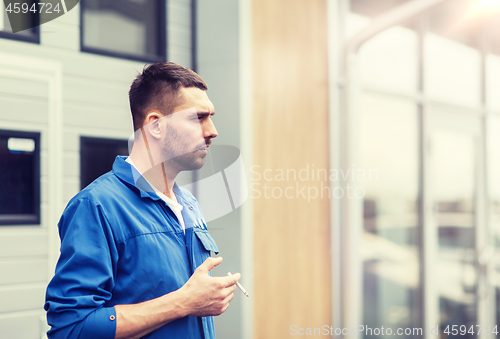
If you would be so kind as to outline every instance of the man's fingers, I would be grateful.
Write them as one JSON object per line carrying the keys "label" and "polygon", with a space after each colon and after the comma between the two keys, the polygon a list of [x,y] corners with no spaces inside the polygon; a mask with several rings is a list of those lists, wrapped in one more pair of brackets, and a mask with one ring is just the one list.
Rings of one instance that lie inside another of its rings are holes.
{"label": "man's fingers", "polygon": [[223,313],[228,309],[229,305],[229,304],[230,303],[226,304],[219,314],[219,315]]}
{"label": "man's fingers", "polygon": [[200,270],[206,273],[207,273],[222,262],[222,257],[214,257],[216,258],[208,257],[198,268],[198,270]]}
{"label": "man's fingers", "polygon": [[223,288],[223,294],[222,294],[224,297],[225,298],[229,295],[235,292],[236,288],[236,285],[233,285]]}
{"label": "man's fingers", "polygon": [[221,277],[221,279],[225,279],[223,281],[224,287],[228,287],[236,284],[236,282],[240,280],[241,276],[241,274],[239,273],[234,273],[236,274],[229,275],[225,277]]}
{"label": "man's fingers", "polygon": [[223,303],[228,303],[234,298],[234,294],[233,293],[229,294],[224,300]]}

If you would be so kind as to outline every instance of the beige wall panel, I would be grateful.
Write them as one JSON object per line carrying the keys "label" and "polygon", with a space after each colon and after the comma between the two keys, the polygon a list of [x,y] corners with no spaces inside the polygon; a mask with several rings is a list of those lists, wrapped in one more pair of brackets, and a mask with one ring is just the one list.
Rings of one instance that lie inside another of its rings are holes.
{"label": "beige wall panel", "polygon": [[[88,103],[105,105],[114,104],[119,105],[126,108],[128,114],[128,92],[130,85],[121,84],[117,85],[113,83],[111,84],[103,80],[69,77],[65,77],[63,81],[64,95],[66,101],[84,104]],[[129,80],[131,84],[133,79]]]}
{"label": "beige wall panel", "polygon": [[[2,125],[1,121],[12,121],[18,123],[27,123],[46,124],[47,120],[48,104],[46,100],[38,99],[34,100],[30,97],[17,96],[9,94],[0,94],[0,106],[1,108],[0,125]],[[22,130],[27,130],[26,128]]]}
{"label": "beige wall panel", "polygon": [[[256,338],[289,338],[292,324],[300,328],[317,327],[330,323],[329,203],[327,190],[320,193],[321,185],[328,186],[328,181],[311,177],[319,169],[328,170],[327,26],[325,0],[254,0],[253,5],[253,53],[254,165],[254,171],[262,175],[266,169],[268,181],[253,172],[252,177],[254,204],[254,251],[255,255],[254,278],[254,333]],[[302,169],[302,180],[293,177],[293,171],[298,175]],[[284,176],[280,176],[280,170],[284,171]],[[311,196],[308,202],[308,190]]]}
{"label": "beige wall panel", "polygon": [[36,256],[45,258],[47,254],[47,249],[48,245],[47,234],[46,230],[40,230],[36,232],[32,232],[32,229],[25,226],[19,226],[19,233],[13,234],[5,234],[0,229],[0,257],[23,257]]}
{"label": "beige wall panel", "polygon": [[[54,227],[54,225],[49,222],[50,218],[49,214],[50,209],[49,208],[49,204],[45,202],[42,202],[40,206],[41,220],[41,227],[45,229],[47,229],[51,227]],[[46,249],[49,250],[49,248]]]}
{"label": "beige wall panel", "polygon": [[[190,25],[191,19],[191,5],[189,2],[175,1],[167,1],[167,8],[168,20],[169,28],[173,26],[178,24],[183,26]],[[173,42],[169,41],[169,45]],[[189,34],[189,29],[187,31]]]}
{"label": "beige wall panel", "polygon": [[51,47],[59,49],[63,49],[76,52],[80,50],[79,38],[80,34],[79,27],[75,25],[69,25],[64,23],[60,23],[56,20],[54,20],[40,26],[41,34],[41,44],[47,47]]}
{"label": "beige wall panel", "polygon": [[191,64],[191,57],[190,53],[186,53],[183,48],[177,48],[173,47],[168,51],[169,55],[169,61],[170,61],[186,66]]}
{"label": "beige wall panel", "polygon": [[171,0],[168,2],[168,6],[174,5],[177,6],[190,6],[191,4],[190,0]]}
{"label": "beige wall panel", "polygon": [[[41,178],[46,178],[49,174],[49,162],[48,151],[42,147],[41,146],[40,155],[40,174]],[[43,133],[41,133],[41,139],[46,139],[43,137],[47,136]]]}
{"label": "beige wall panel", "polygon": [[65,152],[63,155],[63,173],[65,178],[70,177],[79,177],[80,173],[80,154],[77,152]]}
{"label": "beige wall panel", "polygon": [[[121,83],[130,85],[137,72],[141,70],[146,62],[139,62],[88,53],[78,52],[73,50],[57,48],[43,45],[44,36],[42,36],[42,45],[33,44],[6,39],[0,39],[0,50],[3,52],[27,56],[35,56],[43,60],[57,61],[62,63],[64,71],[64,76],[77,76],[83,79],[101,79],[109,81],[111,83]],[[74,39],[70,43],[80,43]],[[52,34],[46,31],[45,36]]]}
{"label": "beige wall panel", "polygon": [[47,259],[23,259],[21,260],[14,260],[0,261],[0,272],[3,272],[0,276],[0,285],[15,284],[34,282],[41,282],[45,283],[48,278],[47,275]]}
{"label": "beige wall panel", "polygon": [[42,176],[40,182],[41,203],[45,204],[49,202],[49,190],[48,179],[46,176]]}
{"label": "beige wall panel", "polygon": [[42,310],[45,300],[45,282],[40,284],[36,284],[16,286],[0,287],[0,300],[3,300],[0,304],[0,314],[2,313],[31,310]]}
{"label": "beige wall panel", "polygon": [[141,72],[146,62],[139,62],[88,53],[74,53],[61,51],[60,53],[53,53],[50,50],[52,56],[63,61],[65,76],[76,76],[82,79],[87,79],[92,82],[95,79],[102,79],[107,81],[111,84],[121,84],[127,87],[127,95],[130,84],[140,70]]}
{"label": "beige wall panel", "polygon": [[48,85],[46,81],[35,81],[31,79],[24,79],[2,75],[1,74],[0,89],[1,94],[11,96],[32,97],[35,99],[46,101],[48,92]]}
{"label": "beige wall panel", "polygon": [[[112,130],[129,131],[131,136],[133,127],[130,109],[126,106],[114,106],[109,105],[105,106],[97,104],[87,104],[83,103],[79,104],[74,102],[69,104],[64,104],[65,118],[65,126],[73,126],[80,130],[81,130],[81,135],[86,136],[86,128],[92,129],[93,128],[104,130]],[[101,133],[102,137],[107,137],[106,135]],[[78,137],[78,146],[80,142],[79,135]]]}
{"label": "beige wall panel", "polygon": [[36,339],[40,338],[40,318],[45,316],[42,308],[39,313],[30,312],[30,314],[9,314],[6,316],[0,315],[0,319],[1,339],[14,339],[25,338]]}
{"label": "beige wall panel", "polygon": [[80,190],[80,177],[73,179],[65,179],[63,182],[63,195],[64,207]]}
{"label": "beige wall panel", "polygon": [[64,151],[67,152],[79,152],[80,148],[80,136],[75,133],[71,131],[65,131],[63,132],[64,138]]}
{"label": "beige wall panel", "polygon": [[169,43],[177,47],[183,47],[183,50],[186,51],[188,50],[190,43],[190,38],[189,25],[182,25],[178,24],[176,25],[171,25],[168,34]]}
{"label": "beige wall panel", "polygon": [[[0,39],[0,50],[3,52],[27,56],[31,56],[35,55],[42,60],[56,61],[61,62],[64,72],[64,77],[76,76],[83,80],[87,79],[90,81],[97,79],[105,80],[112,84],[121,84],[130,86],[132,80],[143,67],[146,62],[139,62],[88,53],[79,52],[67,49],[63,49],[42,45],[38,45],[5,39]],[[63,94],[65,97],[65,89],[63,86]],[[52,34],[47,32],[45,35]]]}

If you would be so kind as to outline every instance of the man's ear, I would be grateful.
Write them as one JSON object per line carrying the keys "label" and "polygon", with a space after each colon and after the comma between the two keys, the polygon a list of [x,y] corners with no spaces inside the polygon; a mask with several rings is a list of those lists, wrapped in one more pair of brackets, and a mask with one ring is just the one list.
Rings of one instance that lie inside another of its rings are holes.
{"label": "man's ear", "polygon": [[154,138],[159,139],[161,138],[161,129],[160,127],[161,123],[160,121],[162,116],[159,112],[154,111],[149,113],[148,114],[145,119],[145,123],[144,127]]}

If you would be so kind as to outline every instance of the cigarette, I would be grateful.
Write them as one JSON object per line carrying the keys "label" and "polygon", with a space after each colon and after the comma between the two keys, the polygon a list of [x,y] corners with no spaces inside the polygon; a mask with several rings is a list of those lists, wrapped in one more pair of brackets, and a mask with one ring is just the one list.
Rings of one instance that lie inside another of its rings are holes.
{"label": "cigarette", "polygon": [[[236,282],[237,287],[239,288],[246,297],[249,297],[249,294],[248,293],[239,282]],[[229,271],[227,275],[230,276],[232,275]]]}

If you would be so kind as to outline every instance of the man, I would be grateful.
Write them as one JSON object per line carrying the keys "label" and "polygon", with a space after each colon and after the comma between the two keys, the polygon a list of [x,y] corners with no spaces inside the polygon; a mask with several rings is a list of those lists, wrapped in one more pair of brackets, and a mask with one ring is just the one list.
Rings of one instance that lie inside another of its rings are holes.
{"label": "man", "polygon": [[54,276],[47,289],[45,308],[51,329],[48,333],[49,338],[170,338],[215,338],[212,316],[223,313],[232,299],[239,274],[223,277],[211,277],[210,270],[221,262],[223,258],[210,258],[210,251],[219,252],[208,232],[196,200],[188,191],[180,188],[174,182],[180,171],[202,168],[212,139],[218,135],[211,118],[214,114],[214,108],[206,93],[207,85],[201,77],[189,69],[173,63],[150,64],[133,82],[129,94],[135,132],[134,144],[129,158],[117,157],[112,171],[100,177],[74,197],[68,204],[58,224],[61,241],[61,253]]}

